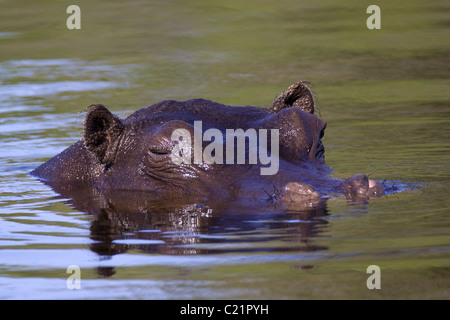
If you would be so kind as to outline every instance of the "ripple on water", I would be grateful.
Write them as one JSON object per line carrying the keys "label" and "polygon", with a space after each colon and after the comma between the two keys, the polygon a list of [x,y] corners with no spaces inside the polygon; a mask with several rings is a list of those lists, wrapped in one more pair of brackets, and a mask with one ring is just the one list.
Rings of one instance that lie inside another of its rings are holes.
{"label": "ripple on water", "polygon": [[[24,103],[17,105],[18,102],[28,102],[28,98],[32,97],[39,98],[47,96],[57,95],[63,92],[99,91],[124,86],[121,74],[127,66],[112,66],[99,62],[91,63],[76,59],[44,59],[40,60],[11,60],[0,63],[0,113],[16,111],[42,111],[43,106],[38,104],[29,105],[29,103]],[[106,81],[103,79],[111,79]]]}

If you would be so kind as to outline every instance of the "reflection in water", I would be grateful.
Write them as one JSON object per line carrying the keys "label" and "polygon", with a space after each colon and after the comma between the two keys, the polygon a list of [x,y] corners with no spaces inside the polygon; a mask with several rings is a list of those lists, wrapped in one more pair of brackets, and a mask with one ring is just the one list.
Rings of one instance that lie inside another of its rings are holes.
{"label": "reflection in water", "polygon": [[[147,200],[148,196],[145,192],[115,191],[111,193],[107,191],[85,186],[59,186],[51,186],[77,210],[87,213],[93,216],[90,228],[91,250],[100,256],[102,260],[109,260],[112,256],[132,250],[153,254],[188,255],[237,253],[278,252],[298,252],[326,250],[326,247],[315,245],[311,238],[318,236],[322,227],[328,223],[323,217],[327,216],[326,201],[316,207],[293,211],[287,211],[269,203],[251,207],[236,203],[221,201],[194,201],[187,203],[173,202],[169,205],[161,200]],[[98,270],[99,275],[106,277],[114,274],[114,268],[101,266]]]}
{"label": "reflection in water", "polygon": [[[85,61],[69,59],[45,59],[41,60],[12,60],[0,62],[0,80],[5,82],[0,88],[0,103],[2,108],[10,105],[14,107],[14,103],[28,97],[39,97],[51,95],[56,95],[66,91],[70,93],[77,92],[90,91],[121,87],[124,84],[109,79],[117,79],[118,68],[107,65],[91,65]],[[86,76],[88,73],[90,80],[86,80],[81,76]],[[38,83],[36,79],[42,79]],[[105,77],[108,81],[104,81]]]}

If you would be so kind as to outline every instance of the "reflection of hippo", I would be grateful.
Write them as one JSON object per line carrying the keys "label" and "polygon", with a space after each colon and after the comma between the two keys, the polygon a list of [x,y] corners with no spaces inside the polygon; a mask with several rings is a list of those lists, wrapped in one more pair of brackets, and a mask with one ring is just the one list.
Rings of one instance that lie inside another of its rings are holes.
{"label": "reflection of hippo", "polygon": [[325,218],[328,214],[325,200],[315,206],[293,211],[286,211],[282,205],[279,209],[276,203],[259,206],[240,205],[223,199],[206,200],[201,203],[188,203],[184,201],[171,201],[147,200],[146,191],[133,191],[101,190],[90,187],[82,187],[72,184],[50,184],[59,195],[55,199],[61,199],[76,210],[90,214],[90,250],[100,256],[101,265],[96,270],[101,277],[109,277],[116,272],[114,261],[109,261],[114,255],[132,250],[150,253],[177,255],[189,255],[229,253],[233,254],[271,252],[298,252],[325,251],[327,247],[316,243],[316,239],[324,230],[328,223]]}
{"label": "reflection of hippo", "polygon": [[[331,170],[324,163],[324,147],[321,141],[327,124],[314,115],[314,102],[310,91],[302,81],[291,86],[274,101],[271,108],[243,107],[232,107],[201,99],[194,99],[183,102],[165,101],[138,111],[123,120],[118,118],[101,105],[93,105],[86,116],[84,138],[37,168],[31,173],[55,187],[79,184],[93,186],[100,190],[143,190],[147,199],[223,199],[255,203],[271,201],[284,204],[289,208],[299,208],[313,205],[321,201],[321,195],[340,193],[353,200],[365,200],[385,194],[383,185],[360,174],[346,180],[327,177]],[[239,145],[233,147],[230,159],[228,142],[229,130],[236,133],[238,128],[249,138],[251,132],[259,133],[257,144],[253,144],[251,137],[243,144],[245,163],[239,165]],[[196,123],[201,123],[200,150],[209,150],[209,159],[215,161],[196,161],[198,142],[195,138],[198,130]],[[178,129],[190,133],[193,139],[186,150],[185,138],[173,139],[173,133]],[[251,152],[271,158],[272,163],[250,162]],[[191,163],[174,162],[174,154],[181,157],[187,154],[193,159]],[[272,174],[262,174],[261,168],[274,167]],[[265,140],[270,147],[261,149]],[[205,132],[213,133],[213,137],[206,137]]]}
{"label": "reflection of hippo", "polygon": [[[108,278],[117,272],[114,256],[131,250],[154,254],[158,254],[154,259],[159,259],[160,255],[213,255],[227,253],[238,257],[237,262],[242,263],[242,254],[254,253],[248,257],[261,257],[260,253],[275,252],[291,254],[298,252],[324,251],[329,248],[316,242],[329,223],[325,218],[328,214],[325,201],[319,205],[302,210],[288,211],[281,207],[278,211],[276,203],[263,206],[243,206],[221,199],[199,203],[191,203],[172,201],[147,200],[145,196],[147,192],[131,191],[109,191],[88,187],[82,188],[78,186],[57,184],[53,189],[61,195],[54,197],[79,211],[89,213],[89,238],[92,240],[88,248],[99,257],[99,264],[96,269],[99,276]],[[188,272],[188,268],[180,267],[180,272]],[[310,263],[304,267],[313,267]],[[133,263],[133,256],[128,258]]]}

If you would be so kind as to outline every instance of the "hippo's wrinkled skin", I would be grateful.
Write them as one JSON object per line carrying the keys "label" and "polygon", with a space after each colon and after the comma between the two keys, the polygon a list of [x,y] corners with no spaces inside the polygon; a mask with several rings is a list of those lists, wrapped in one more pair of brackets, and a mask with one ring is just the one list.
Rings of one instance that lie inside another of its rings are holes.
{"label": "hippo's wrinkled skin", "polygon": [[[383,185],[360,174],[346,180],[327,177],[331,170],[324,164],[324,147],[321,141],[327,123],[314,115],[314,102],[311,93],[303,81],[291,86],[274,101],[271,108],[243,107],[232,107],[201,99],[195,99],[182,102],[166,101],[137,111],[125,119],[118,118],[101,105],[92,106],[86,116],[84,138],[34,170],[31,174],[56,187],[87,185],[99,190],[116,191],[136,191],[150,199],[173,199],[177,198],[224,199],[228,201],[256,202],[265,203],[269,200],[289,208],[307,207],[319,203],[326,194],[344,194],[348,199],[364,201],[385,194]],[[181,128],[193,132],[194,121],[202,121],[202,129],[216,128],[223,132],[227,129],[279,129],[279,168],[275,175],[260,175],[261,164],[205,164],[174,164],[170,154],[176,143],[171,140],[172,131]]]}

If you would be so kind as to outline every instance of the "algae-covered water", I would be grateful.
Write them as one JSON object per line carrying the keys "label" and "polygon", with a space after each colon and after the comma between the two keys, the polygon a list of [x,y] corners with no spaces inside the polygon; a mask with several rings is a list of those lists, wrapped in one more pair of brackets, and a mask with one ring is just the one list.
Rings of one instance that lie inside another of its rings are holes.
{"label": "algae-covered water", "polygon": [[[76,1],[81,10],[81,29],[69,30],[66,26],[68,1],[0,1],[0,299],[449,299],[450,280],[450,58],[449,3],[442,1],[378,1],[381,12],[381,29],[366,28],[368,1],[156,1]],[[316,215],[306,217],[304,212],[272,212],[267,209],[211,208],[198,203],[175,208],[172,204],[143,213],[118,209],[100,216],[77,210],[71,201],[29,175],[31,170],[81,138],[86,107],[99,102],[122,117],[165,99],[205,98],[226,104],[268,107],[279,93],[298,80],[311,82],[320,117],[329,123],[324,140],[327,164],[335,170],[333,176],[343,178],[362,173],[401,185],[401,191],[363,204],[350,204],[343,198],[332,198]],[[379,266],[381,289],[368,289],[368,266]],[[77,265],[81,273],[81,289],[70,289],[68,266]]]}

